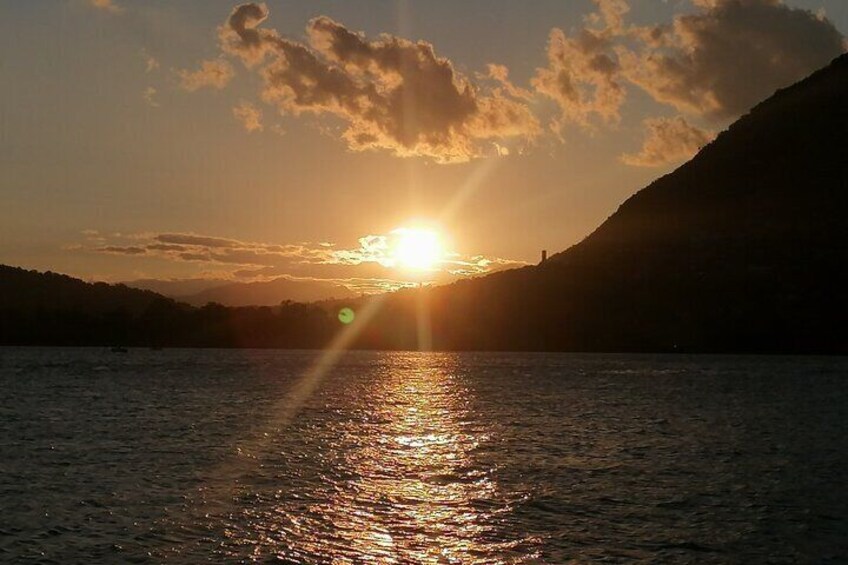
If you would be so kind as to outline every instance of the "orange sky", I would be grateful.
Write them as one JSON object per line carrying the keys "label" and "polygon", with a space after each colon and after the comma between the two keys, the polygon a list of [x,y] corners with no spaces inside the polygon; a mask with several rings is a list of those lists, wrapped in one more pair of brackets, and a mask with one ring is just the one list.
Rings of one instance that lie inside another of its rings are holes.
{"label": "orange sky", "polygon": [[[757,101],[819,67],[845,49],[848,5],[840,0],[776,2],[772,0],[537,2],[340,2],[272,2],[241,5],[230,2],[130,3],[119,0],[73,0],[5,6],[0,21],[0,51],[4,54],[0,104],[0,262],[106,280],[212,277],[248,280],[282,275],[356,281],[448,280],[537,261],[541,249],[558,252],[584,237],[629,195],[683,161]],[[436,230],[444,248],[439,263],[425,275],[389,265],[394,229],[416,225]]]}

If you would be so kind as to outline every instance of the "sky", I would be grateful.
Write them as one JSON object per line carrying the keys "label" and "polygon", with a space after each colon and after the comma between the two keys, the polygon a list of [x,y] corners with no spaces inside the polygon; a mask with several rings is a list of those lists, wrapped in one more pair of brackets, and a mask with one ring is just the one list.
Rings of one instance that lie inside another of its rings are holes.
{"label": "sky", "polygon": [[[558,252],[583,239],[633,193],[681,164],[754,104],[822,66],[847,49],[848,3],[843,0],[559,0],[270,1],[243,4],[213,0],[170,2],[115,0],[32,1],[0,4],[0,263],[106,281],[208,278],[252,281],[278,276],[334,280],[369,292],[423,280],[442,282],[539,261],[540,251]],[[423,269],[406,268],[395,254],[409,233],[436,235],[440,255]]]}

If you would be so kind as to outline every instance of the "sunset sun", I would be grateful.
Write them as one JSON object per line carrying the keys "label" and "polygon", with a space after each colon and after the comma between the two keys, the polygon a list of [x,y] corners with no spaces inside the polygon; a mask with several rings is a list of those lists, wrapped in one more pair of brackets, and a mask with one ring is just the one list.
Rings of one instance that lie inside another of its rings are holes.
{"label": "sunset sun", "polygon": [[396,237],[392,249],[392,254],[398,266],[412,270],[432,270],[444,256],[444,251],[438,232],[429,229],[415,228],[398,228],[391,233]]}

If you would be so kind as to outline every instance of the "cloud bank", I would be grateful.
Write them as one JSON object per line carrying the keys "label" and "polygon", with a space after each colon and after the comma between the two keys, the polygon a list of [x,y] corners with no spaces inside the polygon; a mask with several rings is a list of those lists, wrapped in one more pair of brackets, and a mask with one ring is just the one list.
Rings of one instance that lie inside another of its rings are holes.
{"label": "cloud bank", "polygon": [[269,15],[265,4],[250,3],[236,7],[218,33],[223,51],[242,60],[247,67],[255,70],[263,79],[262,99],[284,115],[329,115],[340,119],[345,125],[341,137],[353,151],[381,149],[398,156],[427,156],[440,163],[463,162],[483,154],[483,142],[513,138],[531,140],[541,128],[526,103],[502,89],[487,92],[456,71],[450,61],[437,55],[432,45],[422,41],[416,42],[386,34],[370,39],[325,16],[312,19],[306,27],[307,44],[281,37],[276,31],[259,27]]}
{"label": "cloud bank", "polygon": [[642,43],[640,51],[622,51],[622,65],[628,79],[643,89],[658,101],[672,106],[681,111],[718,119],[738,116],[779,88],[789,85],[828,63],[845,50],[843,37],[829,21],[806,10],[790,8],[778,0],[696,0],[699,9],[695,14],[677,16],[672,24],[634,30]]}
{"label": "cloud bank", "polygon": [[[240,61],[261,80],[260,98],[284,116],[332,117],[342,126],[338,135],[352,151],[383,150],[400,157],[423,156],[441,163],[464,162],[485,154],[510,155],[508,140],[527,146],[544,131],[535,111],[540,100],[552,101],[557,112],[547,125],[560,135],[569,124],[591,131],[618,126],[631,89],[640,89],[656,102],[676,109],[681,117],[645,120],[645,144],[640,152],[624,155],[620,160],[633,165],[656,166],[690,155],[709,135],[707,126],[734,118],[774,92],[820,68],[846,49],[845,39],[823,15],[787,6],[779,0],[692,0],[691,9],[666,23],[640,26],[627,22],[630,7],[627,0],[593,0],[595,8],[574,30],[552,29],[549,34],[544,64],[536,69],[527,88],[512,83],[507,67],[489,63],[486,72],[476,74],[477,83],[461,73],[429,43],[383,34],[371,38],[323,15],[308,22],[303,42],[285,37],[266,25],[270,13],[265,3],[238,4],[217,31],[222,54]],[[235,75],[227,62],[220,59],[204,62],[199,70],[181,72],[183,87],[191,91],[206,86],[223,88]],[[262,130],[261,111],[245,101],[232,110],[248,131]]]}
{"label": "cloud bank", "polygon": [[845,50],[844,38],[828,20],[807,10],[792,8],[777,0],[694,0],[696,12],[675,17],[672,23],[640,27],[625,24],[624,19],[630,8],[624,0],[594,0],[598,10],[586,17],[585,25],[570,35],[558,28],[551,30],[547,51],[548,65],[537,70],[532,83],[538,93],[555,101],[561,107],[563,119],[586,125],[592,116],[610,124],[617,121],[626,96],[623,84],[632,84],[642,89],[658,102],[669,105],[680,111],[713,119],[736,117],[780,88],[791,84],[828,63]]}
{"label": "cloud bank", "polygon": [[[787,6],[779,0],[693,0],[694,12],[675,17],[671,23],[639,27],[625,22],[630,7],[625,0],[595,0],[596,11],[588,15],[582,25],[570,34],[556,27],[550,33],[547,51],[547,66],[537,69],[532,82],[536,94],[554,101],[561,113],[551,126],[558,133],[566,123],[575,123],[584,128],[596,129],[598,125],[616,126],[627,97],[627,87],[636,86],[660,104],[667,105],[695,120],[718,122],[737,117],[777,90],[798,81],[845,51],[845,39],[823,15]],[[658,166],[690,156],[713,135],[679,116],[644,120],[646,135],[641,152],[620,156],[623,162],[637,166]]]}
{"label": "cloud bank", "polygon": [[355,247],[341,247],[329,242],[282,244],[251,242],[213,236],[177,232],[167,233],[126,235],[114,234],[110,236],[91,231],[94,235],[85,234],[87,242],[65,247],[74,252],[91,252],[149,258],[167,261],[196,263],[207,272],[214,272],[216,276],[244,280],[266,280],[281,276],[304,277],[342,284],[358,292],[370,292],[392,290],[423,281],[445,283],[459,278],[480,275],[506,268],[525,265],[523,262],[479,255],[466,256],[453,252],[446,253],[432,271],[413,273],[396,268],[398,260],[394,253],[398,232],[367,235],[359,238]]}
{"label": "cloud bank", "polygon": [[547,66],[536,70],[532,83],[538,93],[556,102],[561,112],[561,118],[554,122],[554,129],[560,131],[566,122],[572,121],[588,127],[592,118],[597,118],[606,123],[614,123],[620,119],[620,108],[625,98],[620,64],[615,53],[615,40],[624,33],[623,17],[630,9],[624,0],[595,0],[599,11],[587,17],[586,25],[571,36],[558,28],[551,29],[547,49]]}

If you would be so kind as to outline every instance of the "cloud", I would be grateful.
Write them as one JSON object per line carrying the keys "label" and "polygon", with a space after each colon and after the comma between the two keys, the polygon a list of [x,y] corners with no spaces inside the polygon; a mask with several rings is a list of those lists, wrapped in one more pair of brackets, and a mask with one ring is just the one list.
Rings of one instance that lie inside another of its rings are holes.
{"label": "cloud", "polygon": [[415,42],[385,34],[371,40],[324,16],[310,20],[306,30],[308,44],[282,38],[276,31],[259,27],[269,15],[265,4],[245,4],[235,8],[226,23],[218,31],[223,52],[240,58],[250,68],[257,67],[264,84],[261,97],[284,115],[335,116],[347,124],[341,136],[350,149],[357,151],[376,149],[387,150],[398,156],[427,156],[441,163],[467,161],[482,154],[485,140],[516,138],[530,140],[539,133],[539,124],[525,103],[502,89],[486,92],[456,71],[449,60],[437,56],[432,45],[423,41]]}
{"label": "cloud", "polygon": [[179,70],[178,74],[180,78],[180,86],[185,90],[192,92],[204,87],[210,87],[218,89],[224,88],[231,80],[234,76],[234,70],[231,64],[225,60],[221,59],[210,60],[202,61],[200,68],[194,71],[184,70]]}
{"label": "cloud", "polygon": [[487,78],[495,81],[509,95],[515,98],[527,100],[531,100],[534,94],[530,91],[517,86],[509,79],[509,70],[506,66],[498,64],[491,63],[487,65],[487,73],[477,75],[481,78]]}
{"label": "cloud", "polygon": [[329,282],[333,282],[347,288],[348,290],[364,294],[376,294],[390,292],[394,292],[406,288],[416,288],[420,283],[393,279],[365,278],[341,278],[339,279],[325,279]]}
{"label": "cloud", "polygon": [[586,25],[570,36],[558,28],[551,29],[547,49],[547,67],[537,69],[531,84],[538,93],[553,100],[560,107],[561,117],[553,125],[558,132],[566,122],[575,122],[585,127],[589,127],[593,118],[605,123],[617,123],[620,118],[620,109],[625,99],[626,93],[622,83],[621,70],[615,50],[615,39],[623,34],[624,27],[623,18],[630,8],[623,0],[595,0],[599,10],[586,18]]}
{"label": "cloud", "polygon": [[123,9],[111,0],[89,0],[89,5],[95,8],[115,14],[120,13]]}
{"label": "cloud", "polygon": [[237,240],[216,237],[202,236],[193,234],[177,233],[166,233],[155,235],[154,239],[159,242],[172,244],[220,248],[230,248],[244,246],[245,244]]}
{"label": "cloud", "polygon": [[[528,89],[511,82],[507,67],[491,63],[471,80],[427,43],[385,34],[369,37],[323,15],[308,22],[303,41],[284,37],[266,25],[270,11],[264,2],[237,5],[217,31],[222,54],[239,60],[261,80],[260,97],[284,116],[338,119],[341,128],[327,128],[353,151],[382,150],[397,156],[427,156],[439,163],[463,162],[481,156],[520,153],[543,132],[531,108],[542,98],[555,102],[558,112],[550,127],[559,134],[568,123],[591,130],[618,124],[630,88],[639,87],[656,101],[691,116],[722,120],[738,116],[778,88],[789,85],[830,61],[845,49],[843,37],[822,13],[792,8],[777,0],[693,0],[685,13],[675,16],[671,22],[642,26],[627,23],[628,0],[593,0],[595,7],[574,30],[553,29],[549,32],[545,64],[536,69]],[[184,89],[195,90],[203,86],[223,87],[235,74],[225,60],[205,61],[198,71],[180,71]],[[248,131],[259,131],[263,126],[258,107],[242,103],[232,110]],[[268,130],[278,131],[279,125],[268,125]]]}
{"label": "cloud", "polygon": [[154,107],[158,107],[161,105],[155,99],[157,93],[157,89],[151,86],[145,89],[142,94],[144,100],[149,106]]}
{"label": "cloud", "polygon": [[736,117],[781,87],[788,86],[824,65],[844,51],[843,37],[823,15],[788,7],[778,0],[693,0],[696,12],[677,16],[672,23],[640,27],[625,24],[624,19],[630,8],[624,0],[594,0],[598,9],[589,15],[581,28],[570,35],[555,27],[550,33],[547,51],[548,65],[537,70],[532,82],[536,92],[555,101],[561,110],[561,116],[553,125],[558,132],[567,121],[590,127],[596,123],[613,124],[618,122],[628,83],[640,87],[655,100],[687,113],[717,119]]}
{"label": "cloud", "polygon": [[263,131],[262,118],[262,113],[256,106],[248,102],[242,101],[241,103],[233,108],[233,114],[241,123],[248,132],[259,131]]}
{"label": "cloud", "polygon": [[824,65],[844,51],[843,37],[829,21],[806,10],[791,8],[776,0],[697,0],[697,13],[677,16],[671,25],[634,29],[632,33],[640,39],[642,47],[638,52],[621,50],[621,62],[628,79],[642,88],[658,101],[672,106],[682,111],[718,119],[738,116],[781,87],[788,86]]}
{"label": "cloud", "polygon": [[690,158],[702,147],[713,139],[714,133],[699,129],[689,123],[681,115],[670,118],[656,118],[648,119],[643,122],[647,133],[640,151],[634,154],[625,154],[621,156],[621,160],[628,165],[644,167],[656,167],[672,162]]}
{"label": "cloud", "polygon": [[144,48],[141,51],[141,55],[145,63],[145,72],[150,73],[159,69],[160,68],[160,64],[158,60],[147,52]]}
{"label": "cloud", "polygon": [[85,229],[80,232],[88,242],[99,243],[105,243],[106,239],[104,235],[97,230],[91,229]]}
{"label": "cloud", "polygon": [[300,282],[312,282],[343,287],[355,293],[368,294],[391,292],[405,288],[416,288],[420,282],[407,281],[391,278],[369,277],[338,277],[324,278],[291,276],[286,274],[280,275],[278,269],[269,267],[264,269],[235,271],[231,275],[233,279],[242,282],[270,281],[282,279]]}
{"label": "cloud", "polygon": [[218,28],[219,36],[222,49],[225,53],[239,57],[249,66],[259,63],[272,48],[273,43],[279,39],[277,33],[271,30],[259,29],[258,26],[268,18],[269,11],[265,3],[251,3],[240,5],[234,8],[226,23]]}
{"label": "cloud", "polygon": [[[359,247],[348,249],[327,249],[330,258],[322,263],[341,265],[350,265],[375,264],[385,268],[390,269],[398,265],[398,260],[394,251],[397,247],[406,230],[398,229],[386,234],[367,235],[358,239]],[[467,257],[454,252],[446,252],[435,266],[434,273],[445,273],[464,277],[484,274],[507,267],[524,266],[525,262],[496,258],[488,258],[481,255]]]}
{"label": "cloud", "polygon": [[134,255],[139,255],[147,253],[147,250],[145,248],[136,246],[104,246],[98,249],[98,250],[105,253],[115,254]]}
{"label": "cloud", "polygon": [[244,241],[228,238],[188,233],[130,234],[104,236],[98,232],[96,240],[88,239],[87,243],[65,247],[69,250],[94,252],[118,255],[143,256],[152,259],[181,263],[194,263],[206,270],[214,269],[220,276],[222,268],[226,269],[227,277],[245,280],[264,280],[281,276],[308,277],[318,280],[334,281],[362,292],[373,292],[365,289],[394,289],[420,282],[445,283],[465,277],[481,275],[505,268],[524,265],[524,262],[478,255],[466,256],[453,252],[446,253],[433,270],[416,272],[395,268],[398,259],[394,256],[394,247],[401,232],[396,230],[385,234],[373,234],[360,237],[354,246],[346,247],[327,242],[305,242],[282,244]]}
{"label": "cloud", "polygon": [[150,244],[146,246],[146,249],[152,251],[159,251],[168,252],[172,251],[181,252],[184,250],[184,246],[173,244],[156,243],[154,244]]}

